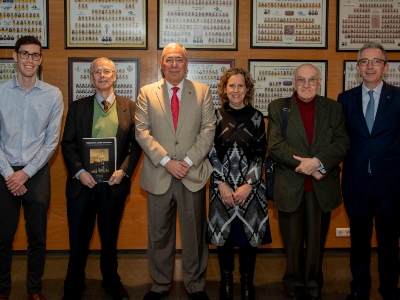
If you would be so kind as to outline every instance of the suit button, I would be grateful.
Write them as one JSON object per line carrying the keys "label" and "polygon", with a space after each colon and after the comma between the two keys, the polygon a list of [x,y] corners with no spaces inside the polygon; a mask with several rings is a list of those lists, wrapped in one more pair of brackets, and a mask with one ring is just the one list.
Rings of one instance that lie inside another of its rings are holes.
{"label": "suit button", "polygon": [[175,145],[178,145],[180,143],[176,142],[175,141]]}

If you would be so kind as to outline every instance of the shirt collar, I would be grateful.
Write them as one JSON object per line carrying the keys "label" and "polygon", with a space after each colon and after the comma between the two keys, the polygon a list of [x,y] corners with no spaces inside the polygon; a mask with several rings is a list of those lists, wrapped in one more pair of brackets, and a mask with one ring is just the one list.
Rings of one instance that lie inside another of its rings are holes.
{"label": "shirt collar", "polygon": [[[166,79],[165,81],[167,84],[168,91],[171,91],[172,87],[174,87],[174,85],[170,84]],[[183,85],[184,80],[183,80],[176,86],[179,87],[179,91],[182,91]]]}
{"label": "shirt collar", "polygon": [[[43,89],[43,82],[36,77],[34,87],[32,89],[34,88]],[[17,74],[12,80],[12,88],[16,88],[17,87],[21,88],[17,79]]]}
{"label": "shirt collar", "polygon": [[[373,91],[377,93],[379,96],[381,93],[383,85],[383,81],[381,81],[381,82],[378,86],[373,89]],[[364,95],[365,95],[371,90],[367,88],[364,84],[364,82],[362,86],[363,94]]]}

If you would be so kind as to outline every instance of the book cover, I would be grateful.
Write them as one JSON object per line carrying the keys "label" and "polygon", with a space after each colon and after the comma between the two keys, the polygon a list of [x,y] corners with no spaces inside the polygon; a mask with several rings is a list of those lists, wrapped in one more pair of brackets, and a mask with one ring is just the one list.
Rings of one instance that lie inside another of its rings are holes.
{"label": "book cover", "polygon": [[83,164],[86,171],[90,172],[96,182],[107,182],[116,169],[116,137],[108,137],[106,138],[84,138],[83,140],[84,160]]}

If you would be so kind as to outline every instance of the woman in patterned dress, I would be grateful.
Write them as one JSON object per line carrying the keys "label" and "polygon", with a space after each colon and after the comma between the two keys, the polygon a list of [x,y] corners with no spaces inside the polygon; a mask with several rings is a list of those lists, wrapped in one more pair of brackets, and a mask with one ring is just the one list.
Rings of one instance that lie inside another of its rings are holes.
{"label": "woman in patterned dress", "polygon": [[255,299],[253,281],[257,250],[258,245],[271,243],[271,238],[265,192],[265,187],[262,176],[262,168],[266,153],[266,135],[263,114],[252,106],[252,102],[254,94],[254,81],[249,72],[239,68],[232,68],[224,73],[218,86],[218,92],[222,107],[216,111],[217,123],[215,138],[209,157],[214,169],[210,179],[210,202],[207,231],[207,241],[217,247],[221,277],[220,290],[220,299],[233,299],[234,246],[239,247],[239,269],[241,276],[241,282],[242,300]]}

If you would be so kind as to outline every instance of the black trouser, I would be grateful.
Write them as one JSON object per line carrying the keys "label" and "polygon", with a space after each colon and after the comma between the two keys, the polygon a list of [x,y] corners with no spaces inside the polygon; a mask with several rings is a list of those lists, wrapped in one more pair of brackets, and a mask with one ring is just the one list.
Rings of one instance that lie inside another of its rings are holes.
{"label": "black trouser", "polygon": [[[9,297],[11,289],[11,277],[12,247],[14,236],[18,226],[21,204],[24,210],[24,216],[26,224],[26,232],[28,239],[27,264],[27,279],[26,284],[28,293],[32,294],[36,293],[42,289],[41,279],[44,271],[46,247],[46,236],[47,216],[50,200],[50,173],[49,166],[46,164],[31,178],[24,184],[28,191],[23,196],[13,196],[5,184],[5,180],[1,175],[0,184],[0,297]],[[13,167],[15,172],[24,168],[22,167]]]}
{"label": "black trouser", "polygon": [[101,240],[101,250],[100,267],[103,278],[102,286],[107,290],[118,289],[121,285],[120,278],[117,271],[118,266],[117,257],[117,242],[120,223],[124,209],[126,197],[118,197],[113,194],[107,182],[99,183],[92,189],[84,186],[77,197],[67,199],[67,210],[69,230],[70,251],[70,255],[67,274],[64,283],[64,290],[66,294],[80,294],[85,288],[85,270],[90,243],[95,225],[97,215],[98,228]]}

